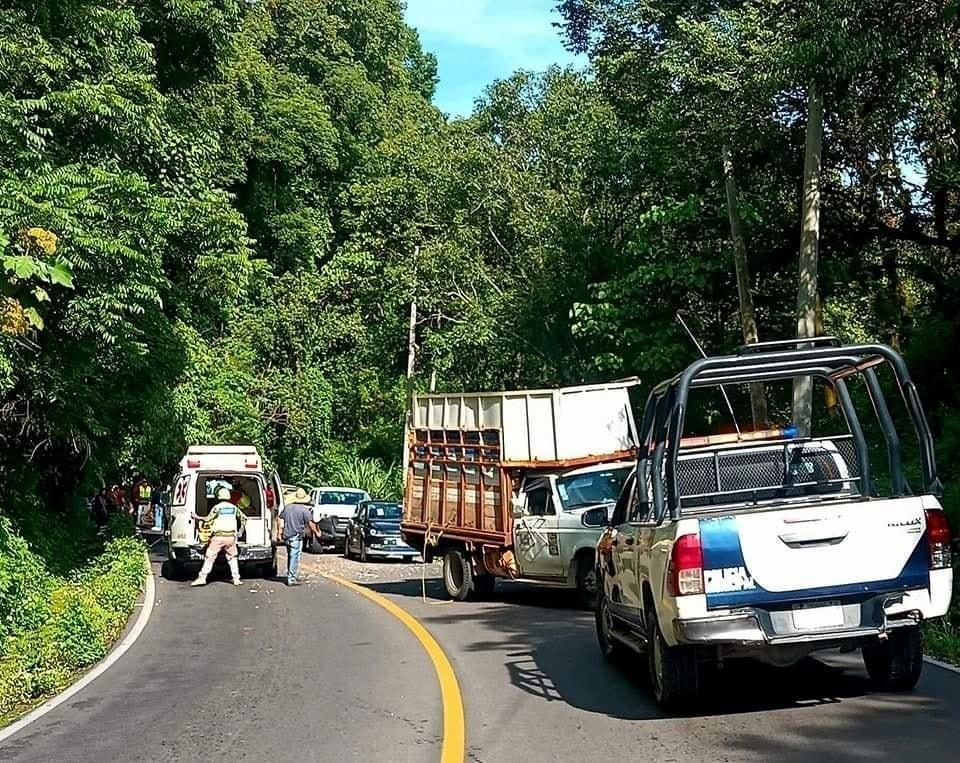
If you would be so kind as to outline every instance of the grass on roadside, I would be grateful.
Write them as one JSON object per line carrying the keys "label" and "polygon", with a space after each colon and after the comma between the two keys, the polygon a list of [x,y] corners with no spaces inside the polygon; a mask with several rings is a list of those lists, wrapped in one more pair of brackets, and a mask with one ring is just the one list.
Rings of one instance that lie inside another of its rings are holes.
{"label": "grass on roadside", "polygon": [[132,536],[124,517],[116,519],[101,550],[82,566],[64,575],[54,574],[45,562],[15,530],[10,520],[0,515],[0,725],[38,701],[55,693],[73,681],[78,674],[104,657],[123,630],[143,586],[145,575],[143,542]]}

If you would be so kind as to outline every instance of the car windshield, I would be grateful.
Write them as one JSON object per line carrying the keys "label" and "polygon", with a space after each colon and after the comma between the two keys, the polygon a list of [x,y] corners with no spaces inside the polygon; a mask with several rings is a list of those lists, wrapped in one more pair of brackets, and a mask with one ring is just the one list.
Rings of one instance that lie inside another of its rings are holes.
{"label": "car windshield", "polygon": [[360,503],[363,497],[363,493],[352,491],[321,491],[319,498],[319,503],[323,505],[350,505],[355,506]]}
{"label": "car windshield", "polygon": [[618,467],[565,476],[558,479],[557,487],[563,510],[567,511],[593,505],[616,502],[624,482],[632,467],[627,465]]}
{"label": "car windshield", "polygon": [[402,519],[402,509],[400,505],[396,504],[368,504],[368,518],[372,520],[389,521],[398,521]]}

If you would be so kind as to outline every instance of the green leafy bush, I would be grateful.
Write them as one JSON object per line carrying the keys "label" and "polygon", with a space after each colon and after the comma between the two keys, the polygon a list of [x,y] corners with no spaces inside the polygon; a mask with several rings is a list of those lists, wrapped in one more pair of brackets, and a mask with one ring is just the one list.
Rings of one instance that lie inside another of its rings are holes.
{"label": "green leafy bush", "polygon": [[66,575],[57,575],[15,529],[9,518],[0,516],[0,718],[8,716],[23,705],[59,690],[79,671],[102,659],[122,632],[142,588],[145,574],[143,543],[132,536],[129,517],[116,517],[111,523],[104,544],[90,561]]}
{"label": "green leafy bush", "polygon": [[402,493],[402,476],[400,467],[395,463],[387,464],[378,459],[364,458],[351,454],[331,454],[328,458],[329,462],[325,469],[326,482],[338,486],[359,488],[367,491],[372,497],[384,500],[400,500]]}

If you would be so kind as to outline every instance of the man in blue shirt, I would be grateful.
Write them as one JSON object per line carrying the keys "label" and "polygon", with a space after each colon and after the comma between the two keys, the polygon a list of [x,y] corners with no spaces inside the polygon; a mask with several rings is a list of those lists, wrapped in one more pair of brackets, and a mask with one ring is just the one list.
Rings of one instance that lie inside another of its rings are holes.
{"label": "man in blue shirt", "polygon": [[280,514],[282,537],[287,550],[287,585],[291,586],[298,585],[301,581],[298,575],[300,558],[302,553],[304,535],[307,527],[315,538],[320,538],[320,532],[312,518],[312,508],[309,504],[309,496],[303,488],[298,488],[293,498],[293,502],[287,505]]}

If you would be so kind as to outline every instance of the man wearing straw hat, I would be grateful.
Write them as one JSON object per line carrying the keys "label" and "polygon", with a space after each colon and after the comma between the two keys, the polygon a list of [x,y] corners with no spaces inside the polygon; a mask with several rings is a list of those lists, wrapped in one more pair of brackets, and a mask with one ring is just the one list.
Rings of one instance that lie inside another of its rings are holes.
{"label": "man wearing straw hat", "polygon": [[282,538],[287,550],[287,586],[294,586],[302,582],[298,575],[300,558],[302,553],[304,534],[308,528],[314,538],[320,538],[320,532],[312,518],[312,508],[309,503],[309,496],[303,488],[298,488],[292,498],[291,502],[285,506],[280,515]]}

